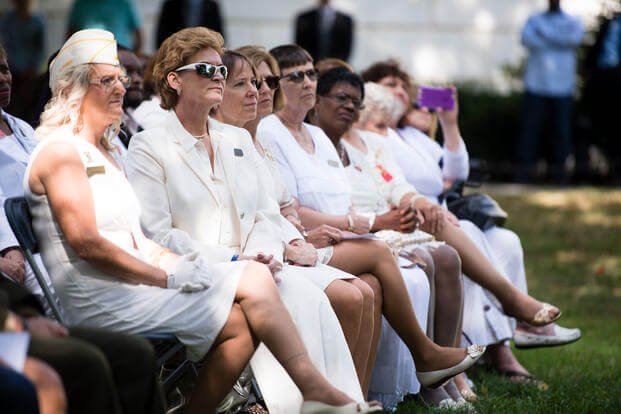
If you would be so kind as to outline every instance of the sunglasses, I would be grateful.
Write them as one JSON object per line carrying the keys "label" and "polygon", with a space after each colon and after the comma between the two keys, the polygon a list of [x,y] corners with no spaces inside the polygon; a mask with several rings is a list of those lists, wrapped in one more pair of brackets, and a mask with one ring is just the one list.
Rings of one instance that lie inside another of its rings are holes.
{"label": "sunglasses", "polygon": [[318,72],[314,69],[310,69],[305,71],[295,71],[281,77],[281,79],[287,78],[291,81],[295,83],[299,83],[303,82],[305,76],[309,78],[309,80],[313,81],[317,80],[318,76]]}
{"label": "sunglasses", "polygon": [[351,102],[354,109],[359,110],[364,109],[364,104],[360,99],[356,98],[344,93],[339,93],[335,95],[324,95],[328,98],[333,99],[340,105],[345,105],[350,102]]}
{"label": "sunglasses", "polygon": [[201,62],[197,63],[194,63],[183,66],[176,69],[173,71],[177,72],[185,70],[195,70],[198,75],[204,78],[212,79],[218,71],[225,80],[226,80],[228,76],[228,70],[226,66],[222,65],[218,66],[206,63]]}
{"label": "sunglasses", "polygon": [[278,89],[280,77],[276,76],[268,76],[260,80],[256,80],[256,84],[255,85],[257,89],[257,90],[261,89],[263,82],[265,82],[269,88],[269,89],[274,90]]}

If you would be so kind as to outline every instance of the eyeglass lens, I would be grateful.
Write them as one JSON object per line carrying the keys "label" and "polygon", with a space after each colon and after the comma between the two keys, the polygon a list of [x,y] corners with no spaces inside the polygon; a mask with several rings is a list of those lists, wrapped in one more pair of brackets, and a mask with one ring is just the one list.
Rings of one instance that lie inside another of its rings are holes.
{"label": "eyeglass lens", "polygon": [[317,79],[318,75],[317,71],[314,69],[310,69],[306,71],[298,71],[292,72],[287,75],[283,76],[283,78],[289,78],[292,82],[297,83],[303,82],[304,76],[308,76],[309,80],[313,81]]}

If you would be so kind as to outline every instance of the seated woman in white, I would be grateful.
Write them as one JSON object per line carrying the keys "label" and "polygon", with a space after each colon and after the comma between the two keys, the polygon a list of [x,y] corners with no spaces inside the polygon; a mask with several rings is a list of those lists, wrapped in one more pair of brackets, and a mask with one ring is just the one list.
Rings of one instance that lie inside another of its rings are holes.
{"label": "seated woman in white", "polygon": [[[303,235],[280,213],[278,223],[274,223],[273,237],[277,237],[285,243],[286,249],[285,253],[286,261],[295,266],[287,266],[283,269],[286,274],[294,270],[317,286],[307,291],[314,292],[318,289],[325,291],[344,329],[349,347],[354,357],[359,357],[356,353],[361,335],[364,342],[369,343],[372,336],[372,330],[363,329],[374,324],[374,312],[373,291],[365,282],[351,275],[334,268],[318,262],[316,250],[312,244],[306,242]],[[230,70],[222,102],[216,109],[214,117],[224,123],[240,127],[257,118],[257,104],[259,97],[258,83],[260,82],[261,95],[272,94],[266,83],[257,79],[253,65],[247,57],[234,51],[227,51],[223,56],[223,63]],[[273,199],[276,205],[283,194],[288,194],[284,185],[278,176],[278,167],[266,158],[262,147],[253,139],[257,152],[257,177],[262,180],[266,195]],[[361,387],[365,384],[364,372],[358,371]],[[337,379],[337,376],[330,375],[331,371],[336,370],[337,366],[328,368],[327,377]],[[314,310],[308,309],[306,319],[312,319]],[[308,292],[302,302],[307,309]],[[295,214],[295,209],[288,210],[288,206],[284,209],[290,214]],[[300,297],[291,299],[300,305]],[[301,331],[309,322],[302,321]],[[314,337],[321,336],[306,329]],[[324,349],[335,345],[325,344]],[[362,307],[357,305],[362,297]],[[240,188],[238,192],[245,191]],[[279,394],[284,394],[280,389]]]}
{"label": "seated woman in white", "polygon": [[[377,111],[364,111],[362,115],[364,117],[363,128],[378,132],[385,136],[397,162],[401,168],[407,180],[433,203],[437,205],[437,197],[443,190],[442,175],[452,180],[468,172],[468,156],[457,123],[458,108],[452,111],[438,113],[446,141],[446,148],[438,152],[444,156],[443,167],[439,167],[439,160],[429,156],[420,146],[416,148],[400,138],[394,129],[410,105],[412,85],[410,77],[393,61],[375,63],[363,73],[363,78],[378,82],[391,92],[393,102],[390,116],[385,118]],[[512,320],[506,316],[496,298],[487,290],[482,288],[483,284],[466,277],[465,282],[466,289],[464,315],[464,329],[470,341],[492,344],[488,358],[497,370],[514,373],[515,380],[522,381],[529,375],[525,368],[521,366],[508,347],[503,345],[505,339],[512,337]],[[449,211],[444,211],[451,223],[459,226],[481,251],[489,263],[502,275],[508,278],[517,289],[526,294],[526,284],[523,268],[523,254],[521,245],[516,235],[508,230],[500,230],[496,235],[502,234],[501,238],[487,239],[482,231],[469,221],[458,221]],[[548,327],[530,329],[538,330],[555,330],[570,334],[573,333],[550,323]],[[436,144],[426,137],[425,149],[432,148]],[[463,381],[461,387],[469,393],[467,385]],[[579,338],[579,331],[573,331]]]}
{"label": "seated woman in white", "polygon": [[[463,299],[460,259],[455,250],[441,242],[434,241],[433,236],[416,229],[416,215],[404,213],[419,195],[396,168],[390,154],[383,144],[384,138],[353,129],[353,123],[358,117],[366,93],[361,77],[343,68],[335,68],[324,73],[319,80],[313,122],[324,130],[340,154],[351,188],[351,199],[356,212],[371,216],[373,233],[387,241],[401,255],[429,256],[427,267],[435,270],[430,279],[433,294],[430,312],[433,316],[428,331],[429,336],[440,346],[458,346],[461,340],[461,318]],[[433,390],[421,388],[421,396],[426,403],[433,407],[453,406],[458,403],[465,403],[454,384],[450,381],[446,386]],[[387,369],[383,372],[375,369],[372,387],[373,392],[380,387],[386,387],[389,370],[389,361],[385,361]],[[383,337],[387,347],[393,340],[405,348],[393,331],[391,338]],[[417,297],[411,295],[412,302],[416,305]],[[408,275],[404,273],[404,279],[408,285]],[[380,348],[380,355],[387,353]]]}
{"label": "seated woman in white", "polygon": [[[334,248],[329,239],[337,230],[326,226],[306,231],[301,225],[297,211],[297,204],[284,184],[275,160],[256,138],[256,129],[261,119],[273,112],[274,91],[278,84],[278,66],[275,60],[265,49],[252,46],[247,46],[237,50],[245,54],[255,67],[261,87],[259,88],[257,116],[252,120],[239,120],[249,118],[237,113],[242,106],[233,93],[234,89],[228,87],[230,99],[226,97],[217,114],[230,123],[241,123],[250,132],[257,152],[261,155],[259,159],[258,174],[266,179],[266,186],[271,189],[268,192],[280,207],[280,222],[287,240],[298,249],[308,250],[318,257],[319,263],[328,263],[333,260]],[[357,278],[346,280],[337,279],[338,272],[331,266],[319,265],[323,270],[320,275],[318,272],[308,273],[313,282],[326,293],[339,319],[353,357],[364,395],[367,394],[370,378],[369,362],[374,360],[380,332],[373,327],[381,314],[381,295],[373,296],[368,285]],[[362,300],[362,312],[357,315],[352,315],[351,306]],[[379,285],[377,280],[368,273],[360,276],[375,286]]]}
{"label": "seated woman in white", "polygon": [[282,364],[301,391],[305,401],[301,412],[315,412],[327,408],[326,403],[340,406],[347,405],[346,412],[367,412],[369,407],[358,404],[331,385],[315,368],[280,297],[272,276],[265,265],[246,261],[207,264],[196,252],[180,257],[145,237],[140,229],[140,205],[106,138],[112,136],[120,121],[127,78],[118,64],[116,43],[112,34],[104,30],[92,29],[77,32],[69,38],[50,67],[50,84],[53,95],[35,135],[42,141],[32,155],[25,177],[25,192],[33,217],[33,228],[42,248],[42,255],[64,307],[69,324],[94,326],[127,332],[172,332],[186,345],[188,357],[203,364],[187,412],[213,412],[251,357],[258,341],[262,341]]}
{"label": "seated woman in white", "polygon": [[[350,188],[341,163],[331,142],[321,129],[303,122],[308,112],[314,106],[317,80],[310,55],[297,45],[285,45],[271,50],[281,69],[280,91],[285,97],[285,106],[274,115],[268,116],[260,122],[257,132],[258,139],[269,146],[270,152],[277,161],[288,189],[300,203],[299,213],[303,224],[311,229],[322,224],[366,234],[370,228],[368,219],[351,212]],[[383,270],[374,274],[381,284],[383,299],[382,312],[394,330],[405,343],[417,367],[416,375],[421,384],[438,386],[450,377],[463,370],[465,365],[469,365],[484,351],[476,346],[470,349],[470,356],[463,359],[464,349],[438,347],[426,337],[418,322],[399,268],[394,258],[383,242],[368,243],[364,240],[355,240],[342,250],[343,256],[360,265]],[[443,381],[428,381],[427,370],[447,367]],[[341,243],[337,243],[333,251],[336,257]],[[379,266],[372,263],[379,257],[383,260]],[[428,286],[427,278],[421,273],[421,279]],[[426,354],[434,360],[427,360]],[[454,365],[461,359],[462,363]]]}
{"label": "seated woman in white", "polygon": [[[349,351],[338,322],[324,293],[308,280],[317,277],[346,278],[355,278],[336,269],[318,269],[314,267],[316,256],[289,243],[281,229],[277,203],[269,198],[265,185],[257,171],[259,159],[245,130],[215,121],[207,116],[214,106],[238,105],[241,123],[256,116],[257,91],[250,62],[244,68],[236,68],[232,62],[231,51],[224,55],[223,69],[229,78],[225,84],[222,74],[206,78],[193,69],[174,71],[188,64],[207,61],[211,64],[222,65],[220,35],[203,29],[192,29],[172,35],[162,46],[155,60],[154,77],[165,105],[172,105],[169,113],[160,126],[135,135],[130,145],[128,160],[129,179],[144,207],[142,221],[145,231],[178,253],[196,250],[210,257],[220,256],[220,260],[230,260],[240,256],[265,262],[273,269],[283,301],[292,315],[313,362],[334,386],[358,400],[363,398]],[[298,412],[302,399],[294,385],[262,346],[250,362],[269,410],[274,413]],[[203,94],[201,88],[208,84],[220,87],[224,84],[226,93]],[[190,131],[195,127],[192,118],[206,130],[201,140],[192,137]],[[166,88],[179,88],[181,93],[172,92]],[[243,102],[234,101],[239,91]],[[360,317],[360,310],[354,314],[345,317]],[[288,261],[294,262],[296,266],[282,265]],[[196,107],[205,108],[199,115]],[[349,303],[349,310],[357,305]],[[185,148],[197,148],[195,152]]]}

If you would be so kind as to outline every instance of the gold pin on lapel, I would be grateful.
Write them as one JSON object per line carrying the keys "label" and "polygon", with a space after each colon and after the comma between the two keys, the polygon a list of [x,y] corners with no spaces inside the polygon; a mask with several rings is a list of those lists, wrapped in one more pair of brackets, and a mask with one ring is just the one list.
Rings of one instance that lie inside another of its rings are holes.
{"label": "gold pin on lapel", "polygon": [[103,165],[99,165],[95,166],[89,166],[86,168],[87,176],[91,177],[97,174],[104,174],[106,173],[105,166]]}

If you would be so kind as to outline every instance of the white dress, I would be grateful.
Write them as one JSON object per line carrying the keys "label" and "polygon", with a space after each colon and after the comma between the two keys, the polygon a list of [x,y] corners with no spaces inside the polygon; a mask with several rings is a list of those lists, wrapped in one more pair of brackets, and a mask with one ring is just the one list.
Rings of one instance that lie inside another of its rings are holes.
{"label": "white dress", "polygon": [[147,245],[140,227],[140,205],[125,175],[106,159],[94,146],[71,133],[69,129],[61,129],[45,139],[34,151],[24,180],[24,191],[32,214],[35,234],[40,243],[42,256],[61,301],[68,324],[95,327],[131,333],[172,332],[186,345],[188,357],[196,362],[205,355],[224,325],[230,312],[241,273],[247,262],[234,262],[203,266],[205,273],[214,282],[208,289],[193,293],[183,293],[175,289],[167,289],[140,284],[136,285],[125,283],[113,275],[101,271],[79,257],[62,234],[49,206],[47,196],[34,194],[28,186],[29,169],[42,148],[58,141],[69,142],[80,156],[89,179],[98,230],[102,236],[137,258],[145,260]]}
{"label": "white dress", "polygon": [[[133,137],[129,147],[128,166],[130,180],[143,205],[156,202],[165,206],[174,205],[175,209],[170,208],[151,212],[147,220],[143,214],[142,222],[146,232],[156,233],[156,240],[172,240],[165,235],[174,231],[175,237],[186,240],[185,246],[197,246],[195,250],[218,249],[224,247],[237,254],[246,254],[241,235],[241,226],[248,227],[248,238],[260,239],[267,245],[281,245],[285,240],[280,224],[280,215],[276,202],[270,198],[275,214],[269,214],[255,207],[259,204],[258,197],[266,197],[265,180],[260,179],[259,156],[246,131],[209,119],[209,125],[214,157],[213,171],[204,145],[188,134],[172,112],[167,120],[154,130],[144,130]],[[313,363],[333,385],[357,401],[363,401],[363,397],[351,355],[337,318],[325,294],[311,281],[315,276],[330,273],[335,278],[352,276],[338,270],[331,271],[324,265],[325,271],[302,267],[285,265],[277,275],[281,281],[278,286],[281,297],[293,319]],[[301,393],[277,361],[265,346],[260,345],[249,363],[271,414],[298,412],[302,402]],[[198,178],[190,169],[187,162],[203,165],[205,174],[200,174],[200,182],[209,186],[192,185],[189,177]],[[202,225],[186,224],[179,216],[190,211],[201,218]],[[193,187],[194,194],[178,186],[173,177],[184,176],[183,183]],[[192,150],[186,151],[175,143],[174,133]],[[179,245],[171,243],[167,246],[181,254],[190,251],[179,251]],[[184,153],[185,161],[177,162],[173,155]],[[207,208],[207,202],[214,202],[213,207]],[[254,206],[255,211],[241,206]],[[165,220],[168,224],[159,226]]]}
{"label": "white dress", "polygon": [[[263,119],[259,125],[257,136],[267,146],[278,163],[288,189],[299,201],[301,205],[327,214],[340,215],[347,214],[352,204],[352,189],[343,166],[332,143],[321,129],[313,125],[305,124],[313,139],[315,150],[314,154],[310,154],[303,150],[276,116],[272,115]],[[383,317],[382,332],[369,393],[369,398],[379,400],[389,409],[395,406],[407,393],[417,393],[420,386],[415,376],[415,368],[410,352]],[[402,274],[418,320],[422,330],[426,329],[430,290],[429,282],[424,272],[419,267],[408,269],[402,268]],[[400,264],[405,264],[404,260],[400,258]]]}

